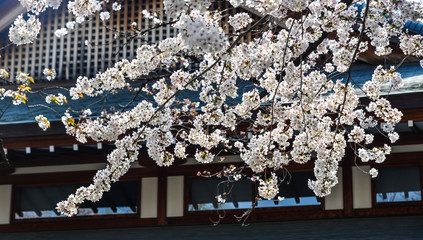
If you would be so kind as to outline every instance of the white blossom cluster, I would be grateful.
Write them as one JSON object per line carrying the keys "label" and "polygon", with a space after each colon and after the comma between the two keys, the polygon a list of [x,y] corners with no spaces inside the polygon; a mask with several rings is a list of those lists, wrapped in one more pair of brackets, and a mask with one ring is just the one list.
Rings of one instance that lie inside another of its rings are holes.
{"label": "white blossom cluster", "polygon": [[17,84],[18,83],[23,84],[25,85],[31,83],[29,82],[34,82],[33,78],[30,75],[26,73],[22,72],[19,71],[17,75],[15,76]]}
{"label": "white blossom cluster", "polygon": [[94,0],[73,0],[68,3],[68,9],[78,20],[78,22],[81,22],[86,18],[91,16],[97,12],[101,10],[102,5],[102,1]]}
{"label": "white blossom cluster", "polygon": [[104,192],[109,191],[112,183],[118,181],[120,177],[124,175],[129,169],[131,163],[137,160],[140,146],[135,142],[140,136],[138,132],[134,132],[134,133],[116,141],[116,149],[109,154],[107,159],[108,165],[106,169],[98,171],[93,180],[93,183],[87,187],[81,187],[76,190],[75,194],[71,194],[68,199],[58,203],[56,209],[66,215],[71,216],[77,214],[78,210],[78,205],[87,200],[95,202],[100,200],[102,197]]}
{"label": "white blossom cluster", "polygon": [[277,177],[275,173],[272,173],[270,177],[265,180],[261,179],[259,181],[259,185],[258,189],[259,193],[259,196],[264,198],[268,200],[274,199],[279,192],[278,181]]}
{"label": "white blossom cluster", "polygon": [[166,14],[171,18],[177,18],[188,11],[189,9],[192,10],[196,11],[201,12],[201,13],[205,11],[210,7],[211,3],[211,1],[207,0],[164,0],[163,3]]}
{"label": "white blossom cluster", "polygon": [[[147,19],[151,20],[154,25],[161,24],[164,22],[160,19],[158,14],[156,13],[158,12],[150,12],[145,9],[142,12],[143,17]],[[137,23],[135,22],[133,22],[134,26],[132,27],[136,27],[137,25]]]}
{"label": "white blossom cluster", "polygon": [[363,88],[367,95],[368,96],[372,99],[378,99],[380,94],[380,85],[384,83],[390,83],[392,88],[394,90],[399,88],[403,86],[402,78],[400,73],[396,72],[394,66],[391,67],[391,69],[384,69],[380,64],[375,70],[373,75],[372,76],[372,80],[365,83],[363,87]]}
{"label": "white blossom cluster", "polygon": [[170,131],[163,131],[158,128],[150,130],[147,134],[147,141],[146,145],[148,148],[148,153],[151,158],[156,161],[159,166],[171,166],[174,160],[174,155],[164,149],[172,144],[173,136]]}
{"label": "white blossom cluster", "polygon": [[[97,141],[116,141],[121,134],[125,133],[128,129],[133,129],[140,125],[141,123],[146,122],[151,118],[154,112],[154,109],[151,103],[143,101],[130,111],[122,113],[117,112],[113,114],[103,113],[101,118],[88,118],[90,111],[86,111],[80,120],[81,122],[77,125],[75,119],[67,112],[62,118],[62,121],[66,128],[68,134],[75,136],[77,140],[83,143],[87,142],[87,138],[91,138]],[[167,114],[162,116],[166,119],[162,119],[160,123],[167,122],[172,123],[166,120]]]}
{"label": "white blossom cluster", "polygon": [[118,62],[111,68],[102,73],[98,73],[95,78],[89,79],[86,77],[79,77],[77,80],[76,86],[70,89],[70,94],[73,99],[78,99],[84,95],[93,96],[99,95],[105,91],[112,91],[129,86],[126,80],[133,80],[142,75],[146,75],[160,64],[160,61],[167,61],[166,56],[164,55],[158,55],[158,51],[152,47],[147,45],[144,45],[137,49],[137,58],[131,61],[125,60]]}
{"label": "white blossom cluster", "polygon": [[28,8],[26,9],[30,12],[32,12],[37,15],[46,10],[48,7],[52,7],[54,9],[58,9],[62,1],[63,0],[19,0],[19,1],[23,7]]}
{"label": "white blossom cluster", "polygon": [[188,7],[185,0],[165,0],[163,1],[164,9],[166,12],[167,16],[168,16],[171,18],[178,18],[181,14],[185,13],[188,9]]}
{"label": "white blossom cluster", "polygon": [[218,26],[213,16],[209,15],[203,15],[198,11],[192,11],[190,15],[182,15],[176,26],[180,31],[180,35],[184,46],[198,54],[203,53],[215,53],[221,51],[225,46],[227,41],[222,29]]}
{"label": "white blossom cluster", "polygon": [[29,15],[29,17],[26,21],[21,14],[16,19],[12,25],[9,30],[9,37],[10,41],[17,45],[20,45],[32,43],[37,37],[38,34],[41,28],[41,24],[39,20],[33,15]]}
{"label": "white blossom cluster", "polygon": [[49,103],[54,102],[59,105],[63,105],[63,104],[67,103],[67,99],[66,98],[63,94],[59,93],[58,92],[57,96],[53,94],[49,94],[45,99],[46,103]]}
{"label": "white blossom cluster", "polygon": [[245,27],[250,23],[252,22],[252,20],[250,16],[246,13],[239,13],[237,14],[229,17],[229,19],[228,23],[237,31]]}
{"label": "white blossom cluster", "polygon": [[35,117],[35,120],[38,124],[40,128],[44,131],[45,131],[50,127],[50,123],[47,118],[42,115],[39,115]]}
{"label": "white blossom cluster", "polygon": [[358,150],[358,155],[363,162],[374,161],[377,163],[381,163],[385,161],[386,157],[385,155],[390,154],[391,150],[391,148],[387,145],[385,143],[384,147],[375,148],[377,147],[375,147],[371,149],[367,149],[361,148]]}

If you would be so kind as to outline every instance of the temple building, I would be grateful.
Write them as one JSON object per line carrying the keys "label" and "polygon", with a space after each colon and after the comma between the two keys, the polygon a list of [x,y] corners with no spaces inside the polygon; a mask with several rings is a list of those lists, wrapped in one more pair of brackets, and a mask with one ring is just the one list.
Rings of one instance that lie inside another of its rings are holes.
{"label": "temple building", "polygon": [[[203,224],[219,221],[223,223],[237,223],[237,218],[251,208],[258,187],[250,181],[239,181],[225,204],[219,204],[215,198],[221,179],[197,177],[197,171],[218,171],[231,164],[243,166],[240,156],[227,154],[224,163],[200,165],[192,158],[169,167],[157,167],[144,150],[125,176],[97,203],[85,203],[80,206],[78,215],[70,218],[60,215],[55,211],[56,203],[65,199],[80,186],[90,184],[96,171],[105,167],[107,154],[114,148],[113,144],[88,141],[85,145],[66,134],[59,117],[46,109],[33,110],[35,115],[41,113],[49,116],[51,127],[48,131],[42,131],[34,122],[33,117],[23,104],[3,111],[6,106],[1,104],[0,132],[3,148],[0,161],[0,232],[126,227]],[[392,147],[392,152],[383,164],[363,163],[349,150],[340,165],[339,182],[330,195],[324,198],[317,198],[307,186],[307,180],[313,177],[313,161],[302,165],[293,163],[288,166],[292,178],[289,183],[283,182],[280,187],[281,194],[286,198],[282,201],[262,200],[258,201],[246,222],[258,222],[303,219],[329,219],[410,215],[423,215],[422,189],[423,185],[423,70],[417,59],[410,58],[399,70],[404,80],[404,87],[397,91],[384,90],[393,105],[404,113],[401,123],[395,128],[401,137]],[[34,90],[48,88],[57,84],[64,87],[71,87],[79,75],[91,77],[123,58],[134,58],[136,48],[142,44],[153,43],[176,35],[177,31],[170,26],[158,28],[136,39],[119,38],[114,31],[107,31],[107,24],[96,17],[79,26],[71,33],[61,38],[55,37],[54,32],[72,18],[64,8],[55,11],[49,10],[41,14],[42,29],[35,43],[19,46],[10,46],[0,50],[0,68],[9,69],[11,82],[2,82],[2,87],[13,88],[13,80],[18,71],[26,72],[35,78]],[[110,21],[117,30],[124,32],[135,22],[140,26],[150,25],[149,20],[141,17],[141,10],[163,10],[163,2],[156,0],[129,0],[122,3],[122,11],[112,13]],[[9,45],[8,28],[16,16],[26,11],[17,2],[1,0],[0,5],[0,46]],[[383,59],[370,55],[363,55],[352,69],[352,77],[357,84],[370,80],[376,65]],[[82,102],[88,106],[101,100],[105,103],[94,106],[97,110],[118,103],[126,104],[131,101],[131,94],[124,96],[110,96]],[[57,75],[55,82],[48,82],[42,74],[44,68],[56,69]],[[423,33],[423,24],[409,23],[407,27],[411,33]],[[373,133],[377,143],[388,142],[376,129]],[[44,103],[44,98],[33,94],[31,105]],[[373,179],[367,172],[373,167],[379,169],[379,176]],[[219,216],[224,212],[226,216],[220,220]],[[58,108],[63,112],[68,106]],[[395,62],[395,55],[390,61]]]}

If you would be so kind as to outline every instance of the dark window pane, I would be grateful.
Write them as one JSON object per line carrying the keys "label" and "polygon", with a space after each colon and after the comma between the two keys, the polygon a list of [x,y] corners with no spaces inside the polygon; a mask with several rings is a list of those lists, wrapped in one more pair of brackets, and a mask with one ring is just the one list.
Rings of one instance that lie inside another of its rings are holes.
{"label": "dark window pane", "polygon": [[57,202],[61,201],[67,198],[69,194],[75,191],[75,186],[71,185],[63,185],[61,186],[53,186],[31,187],[26,187],[18,188],[17,193],[17,204],[16,211],[15,215],[16,219],[29,218],[38,218],[59,217],[55,209]]}
{"label": "dark window pane", "polygon": [[[77,187],[76,185],[61,185],[59,186],[23,187],[17,189],[17,200],[15,216],[16,219],[39,218],[64,217],[60,215],[55,211],[56,205],[59,201],[67,199],[68,195],[74,193]],[[137,208],[138,182],[119,182],[112,184],[111,190],[105,193],[100,201],[94,203],[89,201],[87,201],[80,205],[78,213],[78,216],[93,215],[126,214],[132,214],[136,213]]]}
{"label": "dark window pane", "polygon": [[79,215],[98,215],[117,214],[121,214],[136,213],[137,204],[138,184],[137,182],[118,182],[113,184],[109,192],[104,193],[103,197],[100,201],[96,202],[87,201],[82,204],[79,209]]}
{"label": "dark window pane", "polygon": [[400,168],[384,168],[378,169],[379,173],[376,179],[376,202],[393,202],[416,201],[421,201],[420,171],[419,167],[402,167]]}
{"label": "dark window pane", "polygon": [[[251,207],[252,197],[252,184],[250,180],[243,178],[236,182],[228,182],[223,178],[192,178],[190,181],[190,188],[189,211],[208,210],[212,210],[220,208],[223,209],[245,209]],[[216,196],[218,195],[226,195],[226,203],[218,203]]]}

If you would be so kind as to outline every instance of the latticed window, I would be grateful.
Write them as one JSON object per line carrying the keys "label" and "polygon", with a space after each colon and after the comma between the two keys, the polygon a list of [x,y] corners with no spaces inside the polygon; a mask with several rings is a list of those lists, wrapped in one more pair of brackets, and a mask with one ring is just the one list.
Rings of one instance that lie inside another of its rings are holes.
{"label": "latticed window", "polygon": [[[151,25],[151,21],[142,17],[141,10],[162,10],[162,1],[156,0],[149,1],[133,0],[122,2],[122,11],[118,12],[110,11],[111,15],[110,21],[102,22],[97,15],[93,20],[85,22],[81,25],[77,25],[71,33],[61,38],[54,37],[55,30],[65,27],[66,22],[74,20],[67,12],[65,3],[57,10],[49,9],[40,16],[42,27],[37,40],[32,44],[17,46],[10,46],[1,52],[0,67],[10,70],[10,80],[13,81],[18,71],[29,73],[38,82],[47,81],[42,74],[44,68],[55,69],[57,73],[57,80],[74,80],[81,75],[92,77],[98,72],[106,69],[123,58],[135,58],[135,48],[150,41],[159,41],[165,38],[173,36],[174,31],[170,32],[170,26],[163,27],[135,39],[130,40],[115,38],[115,33],[106,29],[105,26],[133,34],[130,29],[131,22],[136,22],[140,29],[144,29]],[[1,33],[0,46],[8,45],[8,28]],[[85,40],[90,41],[91,48],[85,45]]]}

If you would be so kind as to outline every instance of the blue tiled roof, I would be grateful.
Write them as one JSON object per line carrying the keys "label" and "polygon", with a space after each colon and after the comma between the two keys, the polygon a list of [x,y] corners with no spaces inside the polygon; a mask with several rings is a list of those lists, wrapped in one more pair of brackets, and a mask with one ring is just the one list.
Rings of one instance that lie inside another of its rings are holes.
{"label": "blue tiled roof", "polygon": [[408,30],[410,34],[423,34],[423,23],[418,22],[420,23],[413,22],[409,20],[408,20],[404,26],[404,28]]}
{"label": "blue tiled roof", "polygon": [[[68,103],[60,106],[54,103],[48,104],[45,101],[45,96],[33,93],[27,95],[29,100],[28,105],[45,105],[51,107],[61,114],[63,114],[70,106],[74,110],[80,110],[86,108],[90,108],[94,114],[99,115],[102,109],[106,109],[119,104],[125,105],[131,101],[133,94],[126,90],[125,90],[120,94],[95,97],[89,97],[85,96],[83,99],[75,100],[71,100],[68,93],[65,91],[52,90],[47,93],[56,93],[60,92],[68,98]],[[8,109],[0,120],[0,124],[23,122],[29,122],[34,121],[33,117],[24,103],[16,106],[12,106]],[[35,107],[30,109],[36,117],[39,113],[45,116],[50,120],[59,120],[60,116],[51,110],[44,107]],[[10,98],[7,98],[0,102],[0,108],[2,109],[10,103]]]}
{"label": "blue tiled roof", "polygon": [[[99,115],[103,109],[109,109],[114,106],[119,110],[119,105],[125,105],[129,103],[135,94],[123,89],[119,94],[96,97],[91,98],[87,97],[77,100],[72,100],[68,99],[68,103],[63,106],[58,106],[53,103],[49,105],[45,103],[45,98],[37,94],[29,94],[28,96],[30,105],[34,105],[41,104],[54,107],[56,111],[62,114],[70,107],[74,110],[79,110],[87,108],[91,109],[94,115]],[[408,89],[404,92],[410,92],[423,91],[423,70],[419,63],[405,63],[398,70],[404,80],[408,85],[404,87]],[[24,104],[16,106],[11,106],[6,112],[0,120],[0,124],[4,124],[24,122],[32,122],[35,120]],[[365,64],[355,64],[352,69],[351,76],[355,83],[361,86],[367,81],[371,79],[374,70],[376,66]],[[50,120],[59,120],[60,116],[47,108],[37,107],[32,110],[34,115],[42,114]],[[241,102],[241,97],[244,92],[250,91],[253,87],[250,81],[243,81],[238,84],[238,98],[231,101],[235,103]],[[198,92],[184,91],[180,94],[178,99],[188,98],[192,101],[198,101]],[[141,95],[129,108],[134,107],[139,101],[144,100],[153,101],[152,95]],[[0,102],[0,108],[2,109],[10,103],[10,98]],[[62,90],[61,93],[69,98],[68,93]],[[58,90],[50,90],[50,93],[58,93]],[[346,75],[339,77],[346,79]],[[73,115],[77,117],[78,114]]]}
{"label": "blue tiled roof", "polygon": [[[355,83],[356,83],[360,86],[362,86],[366,81],[371,80],[372,76],[373,73],[376,67],[376,66],[365,64],[355,64],[352,69],[351,76]],[[423,70],[419,63],[415,62],[417,63],[405,63],[397,70],[401,75],[403,79],[407,79],[409,80],[413,79],[416,81],[423,81]]]}
{"label": "blue tiled roof", "polygon": [[[63,114],[70,107],[74,110],[79,111],[83,109],[90,108],[93,113],[93,116],[99,116],[103,109],[109,110],[112,107],[116,107],[116,110],[120,110],[132,100],[135,95],[136,94],[125,89],[118,92],[118,94],[111,94],[94,97],[86,97],[76,100],[71,100],[68,93],[63,90],[56,90],[44,91],[53,94],[61,93],[68,98],[68,103],[60,106],[54,103],[48,104],[45,101],[45,95],[42,96],[38,93],[27,94],[29,100],[28,104],[33,106],[36,105],[45,105],[54,108],[58,113]],[[34,118],[29,111],[25,104],[15,106],[13,105],[8,109],[0,120],[0,124],[18,123],[25,122],[33,122]],[[43,107],[35,107],[31,109],[35,116],[42,114],[50,120],[58,120],[62,117],[50,109]],[[194,92],[186,90],[179,93],[177,99],[182,100],[187,98],[193,101],[199,101],[199,92]],[[250,91],[253,87],[250,81],[243,81],[238,84],[238,95],[242,96],[243,92]],[[154,102],[152,95],[140,94],[137,98],[127,109],[130,109],[143,100]],[[7,98],[0,102],[0,110],[4,108],[11,103],[11,98]],[[232,101],[236,103],[240,102],[241,98],[237,98]],[[77,113],[71,115],[78,117]]]}

